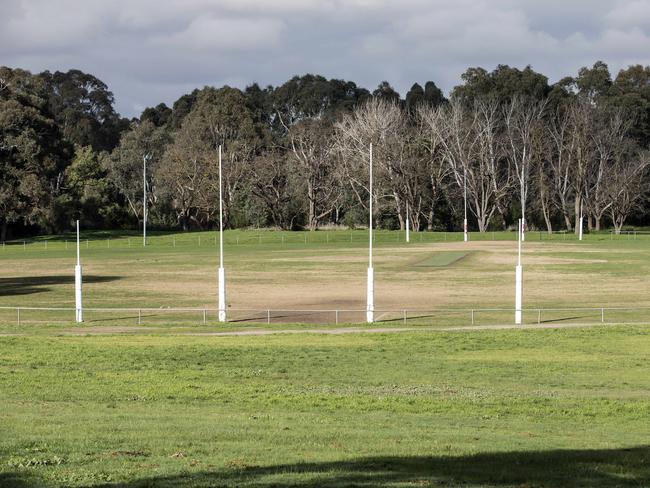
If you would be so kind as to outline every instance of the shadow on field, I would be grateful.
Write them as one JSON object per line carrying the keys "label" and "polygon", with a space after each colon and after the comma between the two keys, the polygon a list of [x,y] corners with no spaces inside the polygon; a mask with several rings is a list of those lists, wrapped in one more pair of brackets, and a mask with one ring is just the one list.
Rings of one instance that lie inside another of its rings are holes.
{"label": "shadow on field", "polygon": [[23,488],[33,488],[43,486],[43,482],[34,477],[29,475],[29,473],[10,472],[8,473],[0,473],[0,487]]}
{"label": "shadow on field", "polygon": [[[265,467],[251,465],[240,459],[226,464],[230,467],[220,471],[193,471],[188,467],[189,459],[179,460],[179,470],[184,474],[145,478],[124,483],[112,483],[101,485],[105,488],[129,488],[190,486],[204,488],[216,486],[250,486],[337,487],[360,486],[375,487],[403,485],[427,486],[508,487],[534,486],[539,487],[596,487],[603,488],[648,486],[650,482],[650,445],[625,449],[599,450],[560,450],[537,452],[516,452],[494,453],[455,457],[378,457],[362,458],[346,461],[285,464]],[[0,475],[0,486],[34,487],[41,486],[21,476],[21,472]],[[15,484],[4,485],[3,481]]]}
{"label": "shadow on field", "polygon": [[549,324],[570,321],[570,320],[589,319],[594,319],[597,317],[594,315],[581,315],[579,316],[575,316],[559,318],[553,319],[543,320],[542,319],[540,323],[545,324]]}
{"label": "shadow on field", "polygon": [[[67,284],[74,285],[75,278],[74,274],[69,275],[39,276],[0,278],[0,296],[12,296],[25,295],[44,292],[51,290],[50,286]],[[121,279],[119,276],[105,276],[85,275],[83,279],[84,284],[102,283],[114,281]]]}

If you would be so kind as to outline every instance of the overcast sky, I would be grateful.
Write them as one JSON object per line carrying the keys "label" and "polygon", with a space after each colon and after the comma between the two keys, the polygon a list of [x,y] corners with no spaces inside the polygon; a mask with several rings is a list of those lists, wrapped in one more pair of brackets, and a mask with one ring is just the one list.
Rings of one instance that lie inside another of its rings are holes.
{"label": "overcast sky", "polygon": [[313,73],[350,80],[372,90],[385,79],[404,95],[413,83],[433,80],[446,92],[459,82],[461,73],[469,66],[481,66],[491,70],[499,63],[524,68],[528,63],[554,81],[600,59],[608,63],[613,74],[631,64],[650,64],[650,0],[213,0],[0,0],[0,65],[25,68],[32,71],[80,69],[100,77],[115,94],[118,111],[126,116],[138,115],[144,107],[163,102],[170,103],[196,87],[227,84],[243,88],[252,82],[277,85],[296,74]]}

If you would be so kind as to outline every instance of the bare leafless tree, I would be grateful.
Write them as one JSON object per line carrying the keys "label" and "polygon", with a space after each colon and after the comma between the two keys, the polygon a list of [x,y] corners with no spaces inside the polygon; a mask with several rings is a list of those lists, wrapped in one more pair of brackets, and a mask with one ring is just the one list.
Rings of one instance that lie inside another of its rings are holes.
{"label": "bare leafless tree", "polygon": [[440,121],[438,121],[441,111],[427,104],[423,104],[417,107],[416,114],[418,122],[418,132],[421,143],[426,150],[427,156],[426,168],[428,179],[427,191],[425,194],[426,203],[424,207],[428,230],[433,230],[433,224],[436,206],[441,199],[448,179],[451,173],[450,165],[446,164],[443,148],[440,136],[438,133]]}
{"label": "bare leafless tree", "polygon": [[584,201],[587,190],[589,172],[595,157],[595,146],[593,142],[592,132],[594,128],[594,105],[585,99],[578,99],[568,107],[568,135],[569,141],[567,155],[569,161],[570,175],[574,198],[574,224],[575,232],[579,232],[579,220],[583,212]]}
{"label": "bare leafless tree", "polygon": [[[402,228],[404,224],[405,185],[412,185],[404,178],[408,173],[404,167],[409,161],[405,156],[405,142],[406,124],[405,115],[396,103],[374,98],[359,107],[351,114],[346,116],[336,124],[337,146],[343,158],[345,171],[353,191],[361,205],[367,209],[366,196],[368,192],[368,173],[369,145],[373,143],[373,160],[376,178],[373,201],[381,202],[384,195],[393,199]],[[416,194],[414,188],[412,194]]]}
{"label": "bare leafless tree", "polygon": [[509,168],[504,163],[499,136],[500,129],[499,106],[495,100],[477,100],[472,107],[468,108],[457,100],[452,100],[449,104],[440,107],[429,113],[426,120],[432,135],[437,141],[444,159],[449,167],[451,175],[460,188],[467,186],[469,208],[476,217],[480,233],[486,231],[494,214],[498,209],[510,189],[511,179]]}
{"label": "bare leafless tree", "polygon": [[542,123],[541,130],[537,131],[533,141],[535,148],[534,152],[535,156],[534,167],[534,187],[540,211],[549,234],[553,232],[552,216],[554,203],[553,172],[553,167],[552,163],[554,159],[553,149],[554,147],[554,141],[549,135],[548,127]]}
{"label": "bare leafless tree", "polygon": [[612,113],[601,111],[593,122],[592,138],[594,146],[594,159],[588,172],[585,190],[585,206],[593,219],[595,231],[600,230],[603,217],[613,202],[606,190],[607,185],[604,180],[613,176],[611,171],[616,167],[620,167],[620,160],[626,157],[628,133],[632,125],[632,120],[624,115],[622,111],[617,110]]}
{"label": "bare leafless tree", "polygon": [[568,111],[558,108],[550,118],[548,124],[548,132],[550,144],[548,160],[549,178],[553,194],[552,200],[556,207],[562,215],[565,225],[567,231],[571,231],[573,227],[571,220],[571,200],[573,191],[572,180],[571,160],[569,156],[573,152],[571,147],[572,139],[570,136],[570,121]]}
{"label": "bare leafless tree", "polygon": [[537,101],[516,96],[504,104],[503,109],[505,144],[505,153],[513,170],[515,180],[519,188],[519,193],[522,221],[526,223],[526,212],[529,190],[531,183],[531,176],[534,171],[534,164],[540,160],[535,152],[538,147],[535,140],[541,131],[541,127],[547,101]]}
{"label": "bare leafless tree", "polygon": [[337,158],[335,147],[334,127],[329,123],[321,119],[305,119],[290,127],[286,127],[292,153],[298,175],[305,185],[308,205],[307,225],[311,231],[316,230],[321,220],[333,212],[341,195],[339,186],[336,180]]}
{"label": "bare leafless tree", "polygon": [[616,159],[607,178],[603,181],[604,191],[609,201],[608,209],[616,234],[620,232],[628,217],[640,204],[647,196],[648,190],[648,176],[647,172],[650,165],[650,154],[646,151],[636,151],[630,155]]}

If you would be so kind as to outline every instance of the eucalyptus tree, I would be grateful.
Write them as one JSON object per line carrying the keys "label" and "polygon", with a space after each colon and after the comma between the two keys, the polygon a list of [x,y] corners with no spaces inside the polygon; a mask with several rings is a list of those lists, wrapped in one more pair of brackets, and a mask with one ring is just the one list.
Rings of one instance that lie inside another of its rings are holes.
{"label": "eucalyptus tree", "polygon": [[291,161],[295,169],[296,183],[304,190],[307,203],[307,225],[310,230],[315,230],[323,219],[331,215],[337,207],[342,194],[337,173],[338,166],[338,156],[335,150],[334,123],[341,114],[348,113],[362,100],[368,97],[367,91],[359,88],[353,83],[340,80],[328,80],[324,77],[307,74],[301,77],[296,76],[275,90],[272,95],[276,136],[278,145],[286,148],[292,156]]}
{"label": "eucalyptus tree", "polygon": [[119,142],[121,133],[128,128],[128,121],[121,118],[114,108],[114,96],[105,83],[91,74],[85,73],[79,70],[74,69],[66,72],[57,71],[53,73],[46,71],[38,75],[46,84],[48,109],[61,129],[64,137],[71,143],[83,146],[92,146],[95,151],[111,151]]}
{"label": "eucalyptus tree", "polygon": [[47,91],[42,79],[24,70],[0,67],[0,239],[4,240],[7,236],[9,225],[18,222],[41,225],[47,231],[62,230],[58,228],[57,207],[56,203],[63,190],[64,172],[71,153],[70,148],[63,139],[57,125],[50,117],[47,108]]}
{"label": "eucalyptus tree", "polygon": [[108,178],[125,200],[128,209],[135,219],[141,220],[144,216],[143,188],[145,184],[143,177],[144,165],[143,159],[147,158],[147,207],[153,210],[154,216],[159,198],[158,186],[156,178],[157,171],[167,146],[171,141],[171,135],[163,128],[157,127],[150,121],[134,122],[129,130],[122,135],[119,145],[113,150],[109,158],[104,159]]}
{"label": "eucalyptus tree", "polygon": [[[247,96],[238,89],[226,86],[218,89],[207,87],[198,93],[196,102],[192,110],[185,118],[184,125],[192,126],[205,146],[211,148],[213,157],[209,158],[211,175],[216,176],[218,172],[217,163],[217,148],[222,145],[223,157],[222,171],[223,175],[224,225],[228,226],[238,193],[242,191],[244,182],[251,174],[250,168],[267,135],[262,128],[256,123],[254,114],[249,105]],[[210,178],[206,194],[201,197],[205,214],[210,218],[218,208],[218,178]]]}
{"label": "eucalyptus tree", "polygon": [[[167,148],[162,159],[156,169],[156,179],[159,185],[161,196],[170,202],[175,214],[176,223],[184,230],[188,230],[192,224],[198,228],[204,227],[205,219],[203,214],[206,210],[206,200],[210,200],[209,195],[215,196],[210,190],[216,183],[218,176],[213,170],[214,148],[201,137],[202,126],[197,118],[187,117],[182,126],[174,135],[174,142]],[[210,205],[218,209],[218,200]]]}

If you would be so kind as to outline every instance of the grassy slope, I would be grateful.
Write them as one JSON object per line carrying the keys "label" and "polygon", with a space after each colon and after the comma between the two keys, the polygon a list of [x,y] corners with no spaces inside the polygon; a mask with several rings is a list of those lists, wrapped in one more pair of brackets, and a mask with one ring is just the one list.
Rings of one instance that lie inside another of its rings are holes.
{"label": "grassy slope", "polygon": [[40,336],[0,337],[0,486],[351,486],[636,486],[650,485],[648,436],[650,409],[650,330],[646,327],[607,327],[595,329],[461,333],[416,333],[340,336],[200,337],[169,335],[91,336]]}

